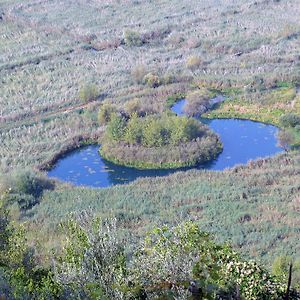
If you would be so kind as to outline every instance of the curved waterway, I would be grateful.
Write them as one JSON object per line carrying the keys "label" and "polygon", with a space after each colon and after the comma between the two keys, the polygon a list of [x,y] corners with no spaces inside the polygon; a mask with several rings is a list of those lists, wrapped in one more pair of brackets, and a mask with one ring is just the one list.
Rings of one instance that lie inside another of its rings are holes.
{"label": "curved waterway", "polygon": [[[196,169],[222,170],[239,164],[245,164],[250,160],[270,156],[283,151],[277,144],[276,135],[278,128],[274,126],[248,120],[228,119],[213,119],[215,120],[202,119],[201,121],[205,123],[215,132],[220,136],[223,144],[223,151],[215,160],[208,163],[196,166]],[[70,153],[59,159],[53,169],[48,172],[48,176],[57,178],[74,184],[95,187],[106,187],[118,184],[122,184],[130,182],[140,177],[147,177],[164,176],[179,171],[191,169],[192,168],[185,168],[165,170],[141,170],[122,166],[114,164],[103,159],[98,152],[100,145],[89,145],[81,148]],[[173,111],[179,115],[183,114],[182,110],[185,100],[181,100],[172,107]]]}

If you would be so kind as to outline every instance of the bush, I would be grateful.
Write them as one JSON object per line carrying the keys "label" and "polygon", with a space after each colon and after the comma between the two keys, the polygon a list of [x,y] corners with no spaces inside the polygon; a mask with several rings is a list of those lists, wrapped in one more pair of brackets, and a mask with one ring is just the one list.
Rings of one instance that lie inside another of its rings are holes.
{"label": "bush", "polygon": [[80,100],[86,103],[89,102],[94,101],[99,97],[100,93],[96,86],[93,84],[87,84],[83,86],[82,86],[79,92],[79,94]]}
{"label": "bush", "polygon": [[123,136],[124,137],[126,125],[126,123],[125,119],[121,116],[115,113],[111,115],[111,118],[108,124],[106,132],[106,135],[108,139],[116,140],[120,140]]}
{"label": "bush", "polygon": [[288,281],[289,269],[291,263],[293,265],[292,272],[292,287],[299,289],[300,287],[300,259],[294,260],[290,257],[284,256],[279,256],[277,257],[276,257],[272,265],[272,274],[282,279],[287,282]]}
{"label": "bush", "polygon": [[195,55],[188,57],[188,58],[186,62],[186,67],[191,70],[194,71],[200,67],[202,63],[202,61],[200,57],[196,55]]}
{"label": "bush", "polygon": [[124,105],[125,112],[130,116],[131,115],[134,113],[137,113],[138,115],[142,114],[141,109],[142,109],[141,104],[140,98],[139,100],[137,97],[126,102]]}
{"label": "bush", "polygon": [[138,32],[130,30],[126,30],[124,33],[124,40],[126,45],[129,46],[142,46],[144,42],[141,34]]}
{"label": "bush", "polygon": [[300,116],[294,113],[289,113],[284,115],[280,118],[280,122],[283,127],[296,127],[298,124],[300,127]]}
{"label": "bush", "polygon": [[149,73],[145,75],[143,80],[145,84],[146,84],[150,87],[154,87],[153,88],[157,87],[161,84],[161,80],[160,80],[159,76],[156,75],[152,73]]}
{"label": "bush", "polygon": [[183,109],[185,113],[189,116],[198,117],[203,113],[207,111],[210,107],[210,100],[212,96],[210,92],[206,89],[202,89],[200,90],[193,91],[187,94],[186,99],[187,100],[185,105]]}
{"label": "bush", "polygon": [[17,203],[21,209],[28,209],[39,203],[39,199],[45,189],[53,189],[54,185],[52,181],[47,178],[42,177],[35,173],[29,170],[22,171],[16,171],[13,173],[7,175],[3,175],[0,179],[0,186],[7,191],[5,194],[4,199],[8,204]]}
{"label": "bush", "polygon": [[280,130],[277,135],[278,142],[278,146],[281,147],[286,151],[290,150],[289,149],[291,144],[293,144],[294,140],[294,135],[290,132],[286,130]]}
{"label": "bush", "polygon": [[143,118],[139,118],[135,112],[127,123],[121,116],[114,115],[108,124],[106,134],[100,150],[102,157],[119,164],[141,168],[173,168],[185,166],[190,166],[215,158],[222,149],[221,144],[217,136],[210,131],[206,126],[194,119],[165,114],[161,116],[147,116]]}
{"label": "bush", "polygon": [[135,82],[140,83],[138,84],[143,83],[143,80],[145,76],[147,73],[147,69],[145,65],[136,65],[131,71],[131,75]]}
{"label": "bush", "polygon": [[111,119],[112,114],[117,112],[117,110],[116,106],[109,103],[103,103],[99,110],[98,115],[98,120],[100,124],[107,124]]}

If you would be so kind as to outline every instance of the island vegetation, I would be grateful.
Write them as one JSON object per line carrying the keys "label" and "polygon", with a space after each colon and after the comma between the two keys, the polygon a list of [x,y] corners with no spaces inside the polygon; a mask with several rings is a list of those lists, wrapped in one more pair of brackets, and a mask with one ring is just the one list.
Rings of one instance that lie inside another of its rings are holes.
{"label": "island vegetation", "polygon": [[[137,113],[133,113],[128,119],[121,115],[112,112],[108,122],[105,135],[101,142],[100,152],[103,158],[114,162],[118,164],[140,168],[175,168],[191,166],[211,160],[222,150],[222,145],[217,135],[212,132],[209,128],[196,120],[191,118],[177,116],[166,113],[162,115],[151,115],[144,117],[139,117]],[[105,114],[100,111],[100,115]]]}

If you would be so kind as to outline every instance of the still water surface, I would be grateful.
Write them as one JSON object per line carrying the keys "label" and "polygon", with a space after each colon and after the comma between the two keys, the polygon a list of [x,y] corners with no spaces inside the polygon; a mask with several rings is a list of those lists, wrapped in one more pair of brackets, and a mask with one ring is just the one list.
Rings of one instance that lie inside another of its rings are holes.
{"label": "still water surface", "polygon": [[[223,144],[223,151],[214,161],[194,167],[198,169],[221,170],[231,167],[237,164],[245,164],[250,160],[270,156],[283,151],[277,145],[276,134],[278,129],[274,126],[248,120],[226,119],[218,119],[210,120],[204,119],[203,121],[215,132],[220,136]],[[102,159],[98,151],[100,146],[98,145],[90,145],[74,151],[61,158],[56,164],[53,169],[48,172],[48,175],[77,185],[82,185],[96,187],[107,187],[112,185],[128,183],[140,177],[145,177],[164,176],[182,170],[187,170],[191,168],[187,168],[164,170],[140,170],[117,165]],[[184,99],[175,104],[171,109],[179,115],[183,115],[182,110],[184,103]]]}

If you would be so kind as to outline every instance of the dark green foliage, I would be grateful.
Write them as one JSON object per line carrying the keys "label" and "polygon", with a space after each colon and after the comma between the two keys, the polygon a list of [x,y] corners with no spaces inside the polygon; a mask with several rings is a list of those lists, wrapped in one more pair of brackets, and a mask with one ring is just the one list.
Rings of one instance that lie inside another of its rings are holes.
{"label": "dark green foliage", "polygon": [[280,118],[280,122],[283,127],[297,127],[295,126],[300,125],[300,116],[294,113],[289,113],[284,115]]}

